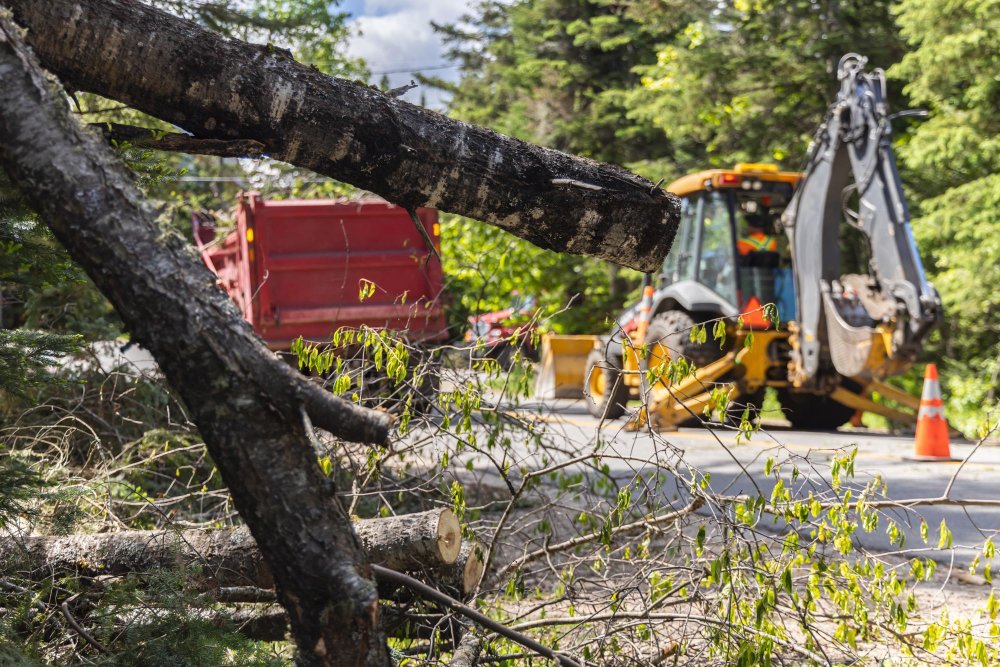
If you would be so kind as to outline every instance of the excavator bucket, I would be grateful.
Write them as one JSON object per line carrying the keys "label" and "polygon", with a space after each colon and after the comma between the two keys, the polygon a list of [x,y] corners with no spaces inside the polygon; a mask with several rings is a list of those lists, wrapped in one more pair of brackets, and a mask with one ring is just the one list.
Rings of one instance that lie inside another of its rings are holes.
{"label": "excavator bucket", "polygon": [[584,376],[587,357],[598,341],[598,337],[591,335],[560,335],[548,334],[542,337],[540,360],[535,385],[535,398],[581,398],[583,394]]}

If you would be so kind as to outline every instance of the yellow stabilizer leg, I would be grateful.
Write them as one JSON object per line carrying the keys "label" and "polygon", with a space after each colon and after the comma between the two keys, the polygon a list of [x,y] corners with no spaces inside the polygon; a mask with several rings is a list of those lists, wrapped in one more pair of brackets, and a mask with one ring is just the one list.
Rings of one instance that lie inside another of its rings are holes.
{"label": "yellow stabilizer leg", "polygon": [[[696,372],[668,388],[664,386],[662,381],[657,381],[650,390],[648,402],[630,419],[625,430],[636,431],[650,424],[650,415],[652,414],[652,424],[659,430],[676,430],[677,425],[690,417],[691,413],[699,414],[711,400],[711,392],[705,392],[705,385],[716,380],[734,368],[735,354],[730,353],[718,360],[696,370]],[[736,385],[730,384],[731,400]]]}
{"label": "yellow stabilizer leg", "polygon": [[[875,402],[866,396],[862,396],[842,387],[838,387],[830,396],[835,400],[849,407],[864,411],[875,413],[897,422],[915,426],[917,422],[917,414],[904,412]],[[878,391],[887,398],[894,400],[909,407],[915,403],[914,409],[919,409],[919,400],[891,386],[878,382],[874,382],[868,385],[868,390],[874,390]],[[949,436],[962,437],[961,432],[948,425]],[[890,391],[883,391],[887,386]]]}
{"label": "yellow stabilizer leg", "polygon": [[[712,404],[714,392],[707,391],[681,401],[673,401],[670,406],[659,407],[654,413],[654,425],[659,431],[677,430],[678,425],[691,418],[700,416],[706,407]],[[728,393],[731,401],[739,396],[735,383],[728,383]]]}
{"label": "yellow stabilizer leg", "polygon": [[876,391],[883,396],[891,400],[917,411],[919,408],[919,397],[910,394],[891,385],[876,380],[869,383],[866,389],[868,393]]}
{"label": "yellow stabilizer leg", "polygon": [[862,396],[843,387],[837,387],[829,396],[835,400],[844,405],[855,409],[879,414],[891,420],[906,424],[916,425],[917,418],[915,414],[905,413],[885,405],[876,403],[866,396]]}

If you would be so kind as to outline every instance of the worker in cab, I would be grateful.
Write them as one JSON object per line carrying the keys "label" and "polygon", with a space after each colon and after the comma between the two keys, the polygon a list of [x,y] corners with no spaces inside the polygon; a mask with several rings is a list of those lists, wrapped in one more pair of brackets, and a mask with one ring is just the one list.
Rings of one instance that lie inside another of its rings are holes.
{"label": "worker in cab", "polygon": [[763,304],[780,302],[780,297],[776,292],[776,279],[779,272],[780,256],[778,252],[778,241],[770,232],[770,218],[766,210],[757,209],[756,202],[747,202],[748,206],[744,210],[745,225],[737,244],[740,284],[744,301],[741,317],[746,325],[755,328],[766,328],[770,325],[763,313]]}
{"label": "worker in cab", "polygon": [[778,249],[777,239],[769,233],[766,215],[758,211],[745,213],[745,232],[737,242],[737,250],[740,256],[744,257],[754,253],[768,252],[776,253]]}

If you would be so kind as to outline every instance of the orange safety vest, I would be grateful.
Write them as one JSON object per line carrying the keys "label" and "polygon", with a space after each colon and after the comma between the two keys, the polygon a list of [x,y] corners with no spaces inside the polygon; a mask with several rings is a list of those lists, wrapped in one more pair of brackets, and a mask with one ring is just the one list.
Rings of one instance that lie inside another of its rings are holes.
{"label": "orange safety vest", "polygon": [[740,255],[746,255],[755,252],[761,252],[765,251],[772,252],[777,252],[777,241],[774,237],[762,232],[753,232],[745,238],[739,239],[737,243],[737,249]]}

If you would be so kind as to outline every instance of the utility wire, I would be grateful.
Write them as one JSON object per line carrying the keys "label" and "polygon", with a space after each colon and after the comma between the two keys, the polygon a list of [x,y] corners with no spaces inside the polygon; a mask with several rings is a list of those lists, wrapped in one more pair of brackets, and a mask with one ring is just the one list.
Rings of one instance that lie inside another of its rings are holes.
{"label": "utility wire", "polygon": [[420,67],[415,67],[407,69],[398,69],[375,71],[370,72],[373,75],[383,75],[405,73],[410,73],[426,71],[440,70],[461,67],[461,64],[441,64],[439,65]]}

